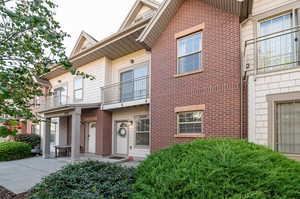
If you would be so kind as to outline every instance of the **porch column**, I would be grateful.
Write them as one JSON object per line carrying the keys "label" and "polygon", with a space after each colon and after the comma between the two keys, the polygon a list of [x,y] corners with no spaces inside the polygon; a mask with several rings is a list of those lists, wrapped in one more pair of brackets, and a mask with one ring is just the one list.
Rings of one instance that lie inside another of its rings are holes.
{"label": "porch column", "polygon": [[50,118],[46,118],[46,120],[42,122],[42,127],[43,137],[42,141],[43,139],[43,158],[46,159],[50,158],[50,138],[51,124],[51,120]]}
{"label": "porch column", "polygon": [[71,157],[72,161],[75,161],[79,159],[80,157],[80,135],[81,117],[81,108],[76,108],[72,114],[72,131],[71,146],[72,148],[71,153]]}

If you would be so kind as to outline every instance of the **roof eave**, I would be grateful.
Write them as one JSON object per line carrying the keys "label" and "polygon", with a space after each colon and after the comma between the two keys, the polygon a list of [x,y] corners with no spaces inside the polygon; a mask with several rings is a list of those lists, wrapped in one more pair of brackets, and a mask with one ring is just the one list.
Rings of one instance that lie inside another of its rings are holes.
{"label": "roof eave", "polygon": [[[161,31],[169,22],[184,1],[185,0],[165,0],[156,14],[149,23],[148,25],[136,41],[143,43],[151,48],[155,40],[159,37]],[[222,9],[240,16],[240,18],[246,18],[251,11],[252,10],[248,8],[251,4],[252,0],[201,0],[205,2],[213,5],[220,9]],[[154,34],[150,35],[151,31],[158,33],[159,34]],[[159,21],[160,19],[161,18],[164,20]]]}

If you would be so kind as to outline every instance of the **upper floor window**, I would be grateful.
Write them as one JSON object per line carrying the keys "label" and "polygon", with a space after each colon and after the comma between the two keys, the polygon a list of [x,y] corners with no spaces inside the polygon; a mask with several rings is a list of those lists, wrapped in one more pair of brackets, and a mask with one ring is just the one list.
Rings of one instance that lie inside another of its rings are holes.
{"label": "upper floor window", "polygon": [[76,77],[74,80],[74,101],[79,101],[83,99],[83,78],[81,77]]}
{"label": "upper floor window", "polygon": [[202,34],[203,33],[199,32],[194,34],[181,38],[177,40],[177,68],[178,66],[177,73],[179,74],[196,71],[202,68]]}
{"label": "upper floor window", "polygon": [[134,100],[143,99],[148,96],[148,87],[149,89],[148,75],[149,73],[148,64],[141,64],[143,65],[134,68],[134,69],[123,72],[120,75],[121,87],[120,91],[121,101],[129,101]]}
{"label": "upper floor window", "polygon": [[259,26],[259,34],[262,38],[258,43],[258,72],[268,72],[285,69],[293,66],[297,58],[295,55],[297,42],[295,42],[296,34],[292,31],[285,31],[292,27],[292,13],[282,14],[284,15],[274,17],[270,19],[260,21]]}
{"label": "upper floor window", "polygon": [[65,84],[64,86],[54,89],[54,105],[57,106],[62,105],[66,105],[67,103],[67,87]]}

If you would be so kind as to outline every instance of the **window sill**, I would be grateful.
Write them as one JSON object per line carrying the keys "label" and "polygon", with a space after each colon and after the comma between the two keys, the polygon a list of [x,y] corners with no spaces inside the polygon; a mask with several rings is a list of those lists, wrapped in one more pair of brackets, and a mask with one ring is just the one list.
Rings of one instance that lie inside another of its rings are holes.
{"label": "window sill", "polygon": [[201,69],[194,71],[185,73],[179,74],[174,75],[175,79],[176,78],[182,77],[195,74],[200,73],[204,72],[203,71],[203,69]]}
{"label": "window sill", "polygon": [[203,133],[196,133],[192,134],[177,134],[173,136],[176,138],[204,138],[205,136],[205,134]]}

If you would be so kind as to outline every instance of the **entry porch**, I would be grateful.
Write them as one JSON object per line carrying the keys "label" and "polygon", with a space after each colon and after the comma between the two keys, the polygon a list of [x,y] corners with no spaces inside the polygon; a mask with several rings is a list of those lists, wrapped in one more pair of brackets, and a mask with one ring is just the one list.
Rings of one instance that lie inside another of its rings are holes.
{"label": "entry porch", "polygon": [[70,156],[73,161],[81,159],[82,157],[86,157],[86,154],[104,156],[112,153],[105,146],[104,139],[109,140],[109,137],[105,137],[106,127],[103,123],[106,119],[103,117],[107,114],[100,110],[100,104],[87,104],[85,105],[76,105],[61,107],[57,109],[54,109],[43,112],[43,119],[41,131],[43,156],[45,159],[53,157]]}

